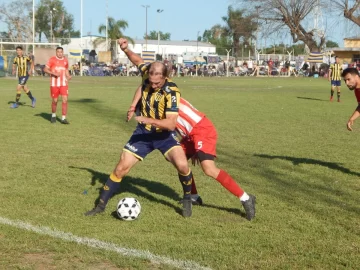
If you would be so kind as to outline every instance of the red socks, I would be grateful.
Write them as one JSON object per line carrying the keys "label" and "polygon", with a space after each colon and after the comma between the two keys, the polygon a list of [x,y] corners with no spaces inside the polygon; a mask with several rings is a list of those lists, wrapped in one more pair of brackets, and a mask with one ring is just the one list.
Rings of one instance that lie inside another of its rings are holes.
{"label": "red socks", "polygon": [[226,172],[222,170],[220,170],[220,172],[216,179],[218,182],[230,192],[238,198],[242,196],[244,192],[230,175]]}

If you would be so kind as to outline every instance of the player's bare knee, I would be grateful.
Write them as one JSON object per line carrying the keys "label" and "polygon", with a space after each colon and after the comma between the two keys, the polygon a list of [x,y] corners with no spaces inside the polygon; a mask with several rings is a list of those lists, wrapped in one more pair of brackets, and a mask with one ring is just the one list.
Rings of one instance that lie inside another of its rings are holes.
{"label": "player's bare knee", "polygon": [[119,167],[119,165],[115,168],[114,173],[117,176],[115,177],[122,178],[126,175],[127,175],[130,170],[130,168],[129,167],[125,167],[120,165]]}
{"label": "player's bare knee", "polygon": [[175,166],[180,174],[185,175],[187,175],[189,172],[189,166],[187,162],[183,162],[175,164]]}

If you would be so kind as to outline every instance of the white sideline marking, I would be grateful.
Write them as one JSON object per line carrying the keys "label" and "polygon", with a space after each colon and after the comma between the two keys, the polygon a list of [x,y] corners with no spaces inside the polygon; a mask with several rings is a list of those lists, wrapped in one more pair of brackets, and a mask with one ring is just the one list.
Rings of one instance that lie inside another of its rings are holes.
{"label": "white sideline marking", "polygon": [[178,260],[153,254],[148,251],[133,249],[126,248],[116,245],[112,243],[101,241],[93,238],[81,237],[68,233],[56,230],[46,227],[36,226],[20,221],[14,221],[6,218],[0,217],[0,224],[4,224],[21,229],[26,229],[24,230],[35,232],[42,235],[46,235],[63,240],[71,242],[75,242],[79,244],[85,245],[90,247],[99,248],[110,251],[115,252],[122,255],[127,256],[135,257],[143,259],[147,259],[154,263],[164,264],[172,266],[181,269],[188,269],[211,270],[211,268],[201,266],[195,262]]}

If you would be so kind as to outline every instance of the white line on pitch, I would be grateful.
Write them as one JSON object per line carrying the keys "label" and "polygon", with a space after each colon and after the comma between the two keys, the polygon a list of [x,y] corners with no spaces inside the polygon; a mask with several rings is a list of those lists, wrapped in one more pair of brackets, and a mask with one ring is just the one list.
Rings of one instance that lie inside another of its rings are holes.
{"label": "white line on pitch", "polygon": [[42,235],[46,235],[63,240],[71,242],[75,242],[79,244],[85,245],[90,247],[99,248],[110,251],[115,252],[122,255],[127,256],[135,257],[143,259],[147,259],[154,263],[166,264],[180,269],[188,269],[211,270],[211,268],[201,266],[195,262],[178,260],[153,254],[148,251],[133,249],[126,248],[116,245],[112,243],[102,241],[92,238],[81,237],[68,233],[52,229],[47,227],[35,226],[31,225],[31,224],[16,220],[11,220],[6,218],[0,217],[0,224],[4,224],[21,229],[26,229],[24,230],[35,232]]}

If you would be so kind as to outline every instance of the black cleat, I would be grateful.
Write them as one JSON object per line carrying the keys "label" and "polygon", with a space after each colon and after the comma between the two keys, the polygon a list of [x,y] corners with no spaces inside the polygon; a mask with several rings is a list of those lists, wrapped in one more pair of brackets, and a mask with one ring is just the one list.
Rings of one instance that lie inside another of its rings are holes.
{"label": "black cleat", "polygon": [[256,197],[253,195],[249,194],[249,199],[247,201],[243,201],[241,202],[245,210],[246,214],[246,219],[250,221],[251,220],[255,217],[255,209]]}
{"label": "black cleat", "polygon": [[65,124],[70,124],[67,119],[64,119],[60,121],[62,122],[60,123]]}
{"label": "black cleat", "polygon": [[86,212],[85,215],[86,216],[94,216],[100,213],[104,212],[105,208],[105,206],[97,205],[96,207],[91,210]]}
{"label": "black cleat", "polygon": [[191,217],[192,213],[192,200],[189,198],[183,198],[182,202],[183,206],[182,212],[182,216],[186,218],[187,217]]}
{"label": "black cleat", "polygon": [[51,122],[52,124],[56,123],[56,117],[51,117]]}
{"label": "black cleat", "polygon": [[[194,196],[192,193],[191,197],[192,205],[202,205],[203,203],[202,198],[198,195]],[[179,201],[180,204],[184,203],[183,202],[183,199]]]}

